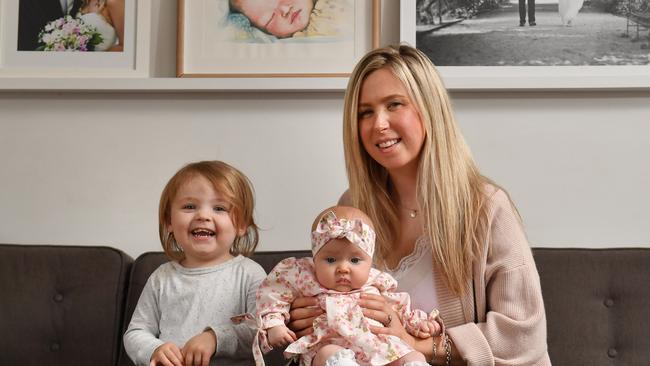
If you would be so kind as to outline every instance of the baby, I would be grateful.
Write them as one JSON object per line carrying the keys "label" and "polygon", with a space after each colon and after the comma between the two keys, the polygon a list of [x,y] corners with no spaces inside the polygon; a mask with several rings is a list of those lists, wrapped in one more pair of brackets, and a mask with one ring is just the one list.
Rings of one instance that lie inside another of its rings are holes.
{"label": "baby", "polygon": [[[229,0],[230,8],[238,12],[229,17],[230,23],[237,23],[242,29],[246,29],[246,23],[250,21],[251,25],[267,34],[278,38],[299,37],[312,37],[319,36],[332,37],[344,35],[352,30],[348,29],[353,25],[354,2],[350,0]],[[254,32],[250,28],[248,32]]]}
{"label": "baby", "polygon": [[[420,365],[427,365],[425,358],[398,337],[372,333],[369,326],[388,326],[392,320],[392,315],[388,316],[386,324],[364,317],[362,309],[357,303],[361,293],[382,294],[393,303],[394,314],[404,325],[407,331],[415,337],[424,338],[439,334],[442,330],[436,309],[430,314],[410,308],[410,299],[407,293],[394,293],[397,283],[390,275],[371,268],[375,242],[375,233],[370,220],[362,211],[351,207],[335,206],[322,212],[312,226],[311,238],[313,258],[288,258],[280,262],[261,284],[256,297],[258,332],[253,349],[257,365],[263,365],[262,352],[267,352],[274,347],[289,345],[284,352],[286,358],[299,358],[301,365]],[[288,320],[291,302],[301,296],[316,296],[325,313],[314,320],[313,333],[297,339],[295,335],[285,324]]]}
{"label": "baby", "polygon": [[230,0],[230,7],[235,10],[246,16],[255,27],[267,33],[275,36],[279,38],[284,38],[291,37],[293,34],[306,28],[309,22],[311,12],[314,6],[314,0]]}

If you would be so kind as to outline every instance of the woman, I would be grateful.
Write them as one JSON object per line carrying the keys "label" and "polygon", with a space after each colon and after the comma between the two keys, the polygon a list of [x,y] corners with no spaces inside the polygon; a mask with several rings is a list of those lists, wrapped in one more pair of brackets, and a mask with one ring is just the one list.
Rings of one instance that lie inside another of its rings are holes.
{"label": "woman", "polygon": [[84,0],[80,9],[80,17],[86,23],[95,26],[103,39],[101,43],[95,46],[94,51],[123,51],[124,33],[124,0]]}
{"label": "woman", "polygon": [[[343,133],[349,188],[339,202],[360,208],[377,224],[377,246],[374,259],[377,266],[390,272],[400,283],[398,290],[410,293],[415,308],[427,311],[438,308],[447,328],[446,335],[420,340],[407,334],[395,313],[380,296],[367,296],[360,303],[365,315],[387,325],[373,330],[377,333],[393,334],[408,342],[434,364],[500,365],[550,365],[546,343],[546,321],[537,270],[516,210],[503,190],[479,172],[455,122],[449,98],[441,80],[427,56],[409,46],[402,45],[372,50],[359,62],[350,78],[345,98]],[[300,335],[309,333],[312,318],[321,312],[310,297],[294,301],[289,327]]]}
{"label": "woman", "polygon": [[561,20],[564,26],[571,26],[573,21],[577,16],[578,13],[581,9],[583,5],[583,0],[559,0],[558,9]]}

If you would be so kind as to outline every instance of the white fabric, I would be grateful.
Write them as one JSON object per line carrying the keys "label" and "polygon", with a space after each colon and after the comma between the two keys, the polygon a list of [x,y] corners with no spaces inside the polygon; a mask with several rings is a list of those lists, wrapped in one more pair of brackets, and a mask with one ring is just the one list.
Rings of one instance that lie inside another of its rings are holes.
{"label": "white fabric", "polygon": [[106,51],[116,44],[117,40],[118,40],[116,31],[113,27],[101,14],[97,13],[89,13],[85,14],[81,14],[81,18],[85,23],[96,27],[98,32],[102,35],[103,41],[95,47],[94,51]]}
{"label": "white fabric", "polygon": [[69,14],[69,13],[71,10],[74,3],[74,1],[64,0],[60,0],[62,11],[64,15]]}
{"label": "white fabric", "polygon": [[438,308],[438,297],[435,289],[432,250],[426,237],[422,236],[416,240],[413,252],[402,258],[396,268],[385,270],[397,280],[398,284],[396,291],[409,293],[411,297],[411,305],[413,309],[419,309],[429,313],[433,310]]}
{"label": "white fabric", "polygon": [[583,5],[583,0],[559,0],[559,14],[564,25],[570,25],[577,15]]}
{"label": "white fabric", "polygon": [[345,349],[337,352],[333,355],[328,358],[325,363],[325,366],[360,366],[355,360],[355,356],[354,352],[348,349]]}
{"label": "white fabric", "polygon": [[151,274],[141,294],[124,338],[125,351],[137,366],[148,366],[154,350],[165,342],[172,342],[181,347],[192,337],[210,327],[217,335],[217,349],[209,365],[249,366],[253,363],[252,342],[257,330],[246,322],[236,323],[231,318],[241,314],[255,314],[255,295],[260,283],[265,277],[265,272],[261,266],[250,259],[242,256],[238,256],[230,260],[212,267],[202,268],[186,268],[175,262],[169,262],[162,265]]}

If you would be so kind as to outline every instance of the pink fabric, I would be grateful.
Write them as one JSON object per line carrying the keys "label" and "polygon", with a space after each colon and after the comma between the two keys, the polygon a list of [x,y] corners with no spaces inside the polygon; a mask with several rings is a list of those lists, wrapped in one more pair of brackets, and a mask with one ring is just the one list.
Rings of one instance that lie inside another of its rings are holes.
{"label": "pink fabric", "polygon": [[[472,280],[468,279],[466,295],[459,297],[453,294],[443,281],[443,275],[436,266],[434,273],[436,289],[440,299],[438,306],[453,342],[453,347],[457,349],[468,366],[501,365],[551,366],[547,348],[545,311],[537,269],[526,237],[521,224],[505,192],[489,186],[490,199],[489,230],[482,257],[475,260],[473,276],[476,282],[476,303],[473,299]],[[474,324],[474,302],[477,306],[478,324]]]}
{"label": "pink fabric", "polygon": [[334,212],[328,210],[321,218],[316,228],[312,233],[311,237],[312,245],[312,254],[315,256],[320,249],[331,240],[337,238],[345,238],[351,243],[356,245],[372,258],[374,253],[376,233],[371,227],[359,219],[355,219],[337,218]]}
{"label": "pink fabric", "polygon": [[262,283],[257,293],[257,320],[259,329],[253,349],[257,365],[263,365],[262,353],[266,353],[271,349],[266,338],[266,329],[285,323],[289,316],[290,305],[295,298],[303,296],[317,296],[320,307],[327,312],[314,321],[314,333],[300,338],[285,349],[285,357],[300,358],[301,365],[310,365],[313,357],[320,347],[326,344],[336,344],[354,351],[359,365],[384,365],[400,358],[413,350],[410,346],[397,337],[372,334],[367,326],[384,326],[379,323],[363,316],[362,311],[357,302],[361,293],[371,293],[384,295],[394,301],[394,307],[408,331],[413,334],[423,320],[435,320],[421,310],[411,310],[408,293],[395,293],[397,282],[388,274],[372,268],[366,285],[359,290],[343,293],[321,287],[315,278],[312,258],[287,258],[279,263]]}

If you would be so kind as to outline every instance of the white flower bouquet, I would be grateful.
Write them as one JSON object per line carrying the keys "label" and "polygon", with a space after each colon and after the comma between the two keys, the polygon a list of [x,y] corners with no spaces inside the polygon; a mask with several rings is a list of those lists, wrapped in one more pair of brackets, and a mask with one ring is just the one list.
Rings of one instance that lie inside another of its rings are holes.
{"label": "white flower bouquet", "polygon": [[87,24],[81,19],[67,15],[48,23],[39,34],[39,44],[38,51],[93,51],[95,46],[101,43],[103,39],[101,35],[94,26]]}

